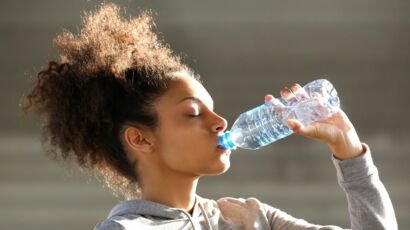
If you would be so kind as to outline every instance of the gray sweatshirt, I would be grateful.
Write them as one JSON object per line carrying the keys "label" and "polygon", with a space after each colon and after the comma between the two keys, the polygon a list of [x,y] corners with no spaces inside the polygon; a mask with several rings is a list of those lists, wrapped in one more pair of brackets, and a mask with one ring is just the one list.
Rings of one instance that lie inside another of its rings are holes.
{"label": "gray sweatshirt", "polygon": [[[283,229],[289,230],[310,229],[342,229],[335,226],[322,226],[309,223],[302,219],[295,218],[284,212],[261,202],[254,198],[243,199],[231,198],[222,198],[216,201],[203,198],[197,196],[192,215],[181,209],[173,208],[145,200],[129,200],[118,203],[111,211],[106,220],[96,225],[94,230],[120,230],[143,229],[161,230],[170,229],[192,229],[196,230],[203,229]],[[351,225],[351,229],[358,230],[370,229],[374,230],[383,229],[394,230],[398,228],[392,204],[385,188],[379,178],[377,169],[373,163],[369,147],[365,145],[366,150],[365,154],[354,159],[341,161],[331,157],[336,168],[338,181],[347,197]]]}

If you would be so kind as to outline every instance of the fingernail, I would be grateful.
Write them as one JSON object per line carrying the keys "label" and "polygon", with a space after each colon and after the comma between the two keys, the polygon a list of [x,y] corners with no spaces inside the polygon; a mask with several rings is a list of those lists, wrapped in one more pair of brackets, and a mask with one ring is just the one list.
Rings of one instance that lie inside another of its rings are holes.
{"label": "fingernail", "polygon": [[297,88],[301,87],[298,83],[294,83],[292,86],[292,87]]}
{"label": "fingernail", "polygon": [[290,89],[286,88],[281,90],[281,94],[282,96],[286,96],[291,93]]}

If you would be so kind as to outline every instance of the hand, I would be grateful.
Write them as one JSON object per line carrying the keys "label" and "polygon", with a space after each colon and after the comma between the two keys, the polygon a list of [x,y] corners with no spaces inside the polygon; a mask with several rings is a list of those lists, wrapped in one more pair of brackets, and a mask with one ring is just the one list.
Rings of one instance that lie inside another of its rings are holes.
{"label": "hand", "polygon": [[[289,119],[285,121],[286,125],[293,130],[294,133],[308,137],[322,142],[327,144],[336,158],[343,160],[354,158],[364,153],[364,149],[352,124],[345,113],[341,109],[337,113],[325,120],[314,122],[306,126],[297,120],[293,119]],[[283,99],[288,100],[293,99],[296,95],[304,97],[309,97],[299,84],[294,84],[290,89],[286,87],[280,91]],[[265,95],[265,102],[271,101],[275,104],[281,103],[271,95]]]}

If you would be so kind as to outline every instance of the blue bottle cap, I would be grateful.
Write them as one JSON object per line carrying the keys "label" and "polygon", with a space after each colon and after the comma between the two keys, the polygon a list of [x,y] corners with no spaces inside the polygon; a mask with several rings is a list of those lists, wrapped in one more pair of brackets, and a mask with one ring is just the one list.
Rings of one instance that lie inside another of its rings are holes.
{"label": "blue bottle cap", "polygon": [[236,145],[232,142],[231,138],[231,134],[230,131],[228,131],[219,136],[219,146],[227,150],[236,149]]}

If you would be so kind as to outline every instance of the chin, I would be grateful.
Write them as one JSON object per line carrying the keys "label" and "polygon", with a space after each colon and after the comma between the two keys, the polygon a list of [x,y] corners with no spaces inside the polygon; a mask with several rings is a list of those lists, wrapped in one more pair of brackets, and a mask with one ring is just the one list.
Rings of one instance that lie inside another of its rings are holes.
{"label": "chin", "polygon": [[219,162],[214,164],[214,168],[213,166],[212,171],[209,175],[219,175],[225,173],[230,167],[230,160],[229,156],[225,155],[227,156],[221,156],[221,157]]}
{"label": "chin", "polygon": [[230,163],[228,164],[227,164],[225,168],[222,170],[221,171],[221,172],[216,175],[218,175],[222,174],[228,171],[230,167]]}

